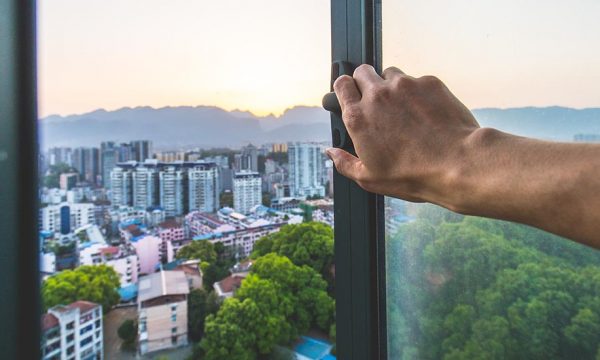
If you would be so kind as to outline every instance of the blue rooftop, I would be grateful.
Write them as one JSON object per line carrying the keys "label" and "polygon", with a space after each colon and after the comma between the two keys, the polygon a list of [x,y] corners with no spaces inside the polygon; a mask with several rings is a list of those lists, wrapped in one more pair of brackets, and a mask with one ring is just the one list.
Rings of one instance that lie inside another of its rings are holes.
{"label": "blue rooftop", "polygon": [[317,360],[330,359],[336,359],[330,353],[332,346],[330,343],[310,337],[302,336],[302,340],[294,349],[299,359]]}
{"label": "blue rooftop", "polygon": [[136,284],[130,284],[130,285],[123,287],[118,290],[122,302],[127,302],[133,300],[136,296],[137,298],[138,289]]}

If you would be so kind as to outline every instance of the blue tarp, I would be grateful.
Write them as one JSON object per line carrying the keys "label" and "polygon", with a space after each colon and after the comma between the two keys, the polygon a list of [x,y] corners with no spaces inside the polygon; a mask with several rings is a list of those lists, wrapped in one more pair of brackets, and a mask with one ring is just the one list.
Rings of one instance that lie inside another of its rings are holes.
{"label": "blue tarp", "polygon": [[123,287],[118,290],[122,302],[128,302],[132,300],[137,297],[138,291],[137,285],[135,284],[130,284],[130,285]]}

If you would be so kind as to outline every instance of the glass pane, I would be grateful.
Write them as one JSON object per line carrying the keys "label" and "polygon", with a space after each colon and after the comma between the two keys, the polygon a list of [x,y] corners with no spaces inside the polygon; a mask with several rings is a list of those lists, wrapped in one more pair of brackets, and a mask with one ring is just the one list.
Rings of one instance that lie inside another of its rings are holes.
{"label": "glass pane", "polygon": [[45,359],[74,357],[135,358],[136,354],[154,357],[224,359],[306,356],[330,354],[334,345],[332,164],[323,153],[330,140],[329,114],[320,107],[322,95],[330,89],[330,5],[325,1],[235,0],[213,1],[149,0],[39,0],[39,83],[41,168],[40,173],[40,231],[44,310],[42,351]]}
{"label": "glass pane", "polygon": [[[416,204],[388,198],[386,202],[386,236],[388,344],[389,359],[555,359],[594,358],[600,354],[600,293],[597,286],[600,273],[600,252],[532,228],[512,223],[459,215],[432,205]],[[417,1],[383,0],[383,67],[396,66],[412,76],[436,75],[470,108],[481,125],[525,136],[558,141],[600,141],[600,97],[600,41],[600,4],[596,1],[559,2],[513,1]]]}

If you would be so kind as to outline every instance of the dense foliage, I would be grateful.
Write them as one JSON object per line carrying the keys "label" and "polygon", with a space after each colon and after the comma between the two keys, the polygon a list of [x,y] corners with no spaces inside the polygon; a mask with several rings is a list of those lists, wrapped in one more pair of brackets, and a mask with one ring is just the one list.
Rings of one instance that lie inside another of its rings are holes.
{"label": "dense foliage", "polygon": [[188,332],[190,339],[195,342],[199,341],[204,334],[204,330],[205,318],[210,314],[216,313],[219,307],[218,297],[214,291],[208,292],[203,289],[195,289],[190,291],[187,302],[188,302]]}
{"label": "dense foliage", "polygon": [[133,344],[134,344],[137,337],[137,325],[135,321],[130,319],[127,319],[122,322],[117,331],[119,337],[123,342],[122,346],[125,348],[133,348]]}
{"label": "dense foliage", "polygon": [[57,305],[66,305],[78,300],[85,300],[101,304],[104,312],[108,312],[112,307],[118,303],[120,298],[117,290],[120,285],[119,276],[111,266],[102,265],[94,266],[85,265],[72,270],[66,270],[50,277],[43,282],[41,291],[44,310]]}
{"label": "dense foliage", "polygon": [[334,301],[326,292],[326,283],[318,272],[306,265],[300,266],[296,265],[286,257],[271,253],[256,259],[251,272],[233,298],[226,299],[216,315],[206,317],[205,336],[201,343],[206,359],[255,359],[258,355],[271,353],[276,344],[288,345],[313,326],[328,332],[333,319]]}
{"label": "dense foliage", "polygon": [[600,254],[593,250],[528,227],[504,222],[458,216],[427,205],[414,222],[400,226],[398,232],[389,237],[387,244],[388,265],[388,303],[390,355],[399,359],[592,359],[600,355]]}
{"label": "dense foliage", "polygon": [[66,173],[78,173],[76,169],[66,164],[62,163],[60,163],[53,165],[49,166],[48,171],[47,169],[46,175],[43,179],[43,186],[50,188],[58,188],[60,185],[60,175]]}
{"label": "dense foliage", "polygon": [[266,236],[257,241],[250,257],[257,258],[272,252],[288,257],[293,263],[300,266],[306,265],[318,272],[327,280],[331,277],[331,267],[333,263],[333,231],[331,227],[325,224],[318,222],[308,222],[295,225],[285,225],[279,231]]}

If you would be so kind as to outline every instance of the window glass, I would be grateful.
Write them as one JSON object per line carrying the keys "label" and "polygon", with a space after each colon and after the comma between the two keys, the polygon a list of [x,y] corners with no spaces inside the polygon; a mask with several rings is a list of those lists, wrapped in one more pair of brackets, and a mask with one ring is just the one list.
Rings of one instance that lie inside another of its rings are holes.
{"label": "window glass", "polygon": [[330,85],[330,3],[320,0],[201,1],[143,0],[39,0],[38,38],[40,138],[40,237],[44,326],[71,320],[74,312],[86,313],[94,303],[100,305],[104,316],[95,325],[105,330],[104,340],[124,343],[104,345],[104,358],[129,357],[120,352],[150,353],[165,345],[163,338],[173,330],[172,347],[160,354],[171,358],[216,358],[257,358],[274,353],[307,355],[313,340],[321,344],[318,350],[324,356],[331,352],[335,341],[333,286],[333,229],[332,164],[323,153],[330,141],[330,115],[321,108],[321,98]]}
{"label": "window glass", "polygon": [[[600,255],[597,251],[532,228],[512,223],[459,215],[431,205],[416,204],[388,198],[385,203],[387,284],[388,350],[390,359],[439,359],[508,358],[513,359],[594,358],[599,354],[600,296],[597,285],[600,274]],[[597,20],[600,4],[595,1],[562,2],[558,1],[416,1],[384,0],[383,5],[383,67],[396,66],[412,76],[436,75],[470,108],[480,124],[520,135],[548,140],[598,142],[600,138],[600,67],[597,62],[600,52],[600,24]]]}

